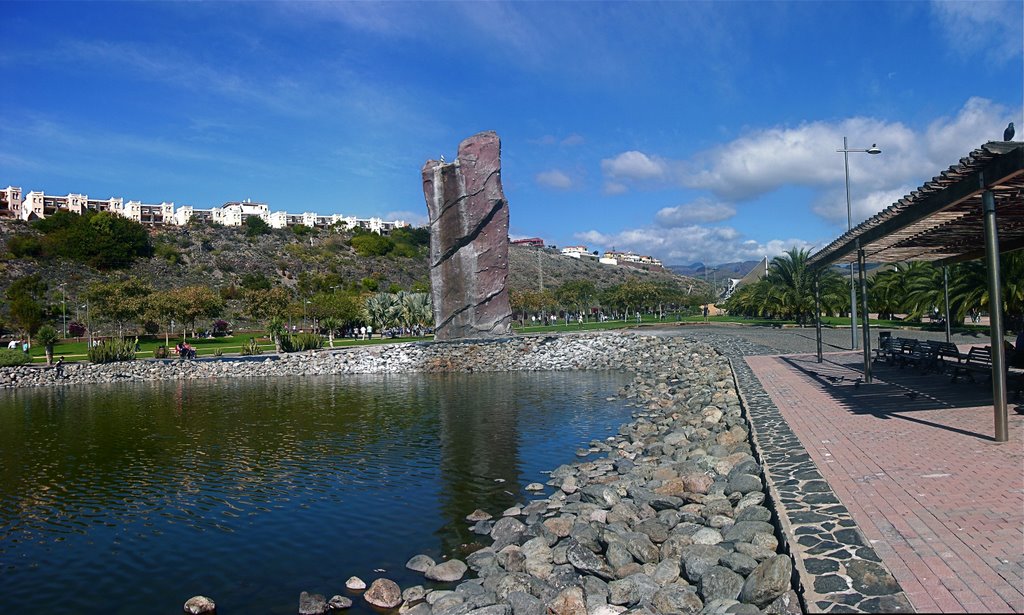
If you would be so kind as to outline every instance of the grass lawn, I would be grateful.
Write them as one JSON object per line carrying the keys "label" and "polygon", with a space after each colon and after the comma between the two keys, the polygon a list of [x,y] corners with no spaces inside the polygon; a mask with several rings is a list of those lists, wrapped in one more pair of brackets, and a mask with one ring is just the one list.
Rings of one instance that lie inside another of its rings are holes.
{"label": "grass lawn", "polygon": [[[274,345],[268,336],[258,333],[244,333],[232,336],[211,338],[187,338],[187,342],[195,348],[199,357],[212,357],[218,355],[218,351],[223,355],[239,354],[243,345],[248,345],[250,339],[255,337],[260,348],[266,353],[274,353]],[[54,359],[64,356],[66,361],[86,361],[88,341],[84,339],[80,341],[70,341],[54,345]],[[343,347],[414,341],[422,341],[432,339],[427,337],[361,340],[335,338],[334,348]],[[154,358],[154,351],[165,343],[163,337],[155,338],[147,336],[139,338],[139,350],[136,356],[141,359]],[[32,346],[30,353],[34,362],[45,362],[45,352],[43,347]],[[174,347],[182,338],[172,337],[169,341],[169,353],[168,358],[175,359]],[[325,347],[329,346],[325,338]]]}
{"label": "grass lawn", "polygon": [[[610,330],[657,324],[704,323],[703,315],[690,315],[666,314],[663,319],[653,315],[642,316],[640,324],[634,319],[584,322],[582,325],[575,321],[546,326],[519,326],[517,322],[513,322],[513,332],[525,334]],[[208,357],[239,354],[241,347],[255,337],[260,348],[266,353],[274,353],[274,345],[268,337],[260,332],[214,338],[187,338],[188,343],[196,349],[199,357]],[[54,359],[63,355],[66,361],[87,361],[87,340],[81,340],[55,344]],[[753,326],[769,326],[794,325],[795,321],[785,321],[727,316],[708,316],[706,323],[732,323]],[[377,338],[370,340],[343,339],[335,338],[334,348],[416,341],[430,341],[432,337]],[[893,328],[912,328],[930,330],[944,330],[942,326],[934,323],[909,323],[901,321],[873,320],[869,321],[872,327]],[[140,348],[136,356],[141,359],[152,358],[156,349],[164,344],[164,338],[147,336],[139,339]],[[823,326],[838,328],[849,327],[849,318],[823,317],[822,322]],[[989,327],[978,325],[963,325],[952,329],[956,332],[987,334]],[[33,362],[45,362],[44,348],[34,346],[30,352]],[[172,349],[181,338],[171,338],[169,342],[170,358],[177,358]]]}

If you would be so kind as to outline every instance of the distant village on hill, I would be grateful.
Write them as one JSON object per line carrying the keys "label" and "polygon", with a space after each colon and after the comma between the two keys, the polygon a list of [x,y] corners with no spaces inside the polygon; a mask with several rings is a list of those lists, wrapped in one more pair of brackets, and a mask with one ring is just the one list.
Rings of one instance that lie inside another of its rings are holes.
{"label": "distant village on hill", "polygon": [[184,226],[192,222],[207,222],[228,226],[241,227],[249,217],[257,216],[272,228],[281,229],[299,225],[315,228],[324,228],[336,225],[349,229],[361,228],[384,236],[394,229],[409,227],[407,222],[400,220],[387,221],[377,217],[363,218],[338,214],[325,215],[309,212],[294,214],[282,211],[271,212],[267,204],[248,200],[227,202],[220,206],[204,209],[186,205],[178,207],[172,202],[148,204],[135,200],[124,201],[120,196],[103,199],[91,198],[84,194],[48,195],[41,191],[31,191],[23,195],[21,187],[10,186],[0,191],[0,218],[18,219],[28,221],[45,218],[63,210],[80,215],[86,211],[109,212],[145,225],[165,225]]}

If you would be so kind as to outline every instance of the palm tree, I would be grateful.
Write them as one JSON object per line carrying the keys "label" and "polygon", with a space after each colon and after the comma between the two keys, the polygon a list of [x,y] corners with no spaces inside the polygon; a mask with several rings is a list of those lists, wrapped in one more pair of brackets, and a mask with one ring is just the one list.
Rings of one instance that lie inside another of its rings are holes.
{"label": "palm tree", "polygon": [[398,301],[397,296],[389,293],[381,292],[367,297],[363,306],[364,316],[370,326],[374,327],[383,334],[384,330],[393,326],[398,320],[401,307]]}

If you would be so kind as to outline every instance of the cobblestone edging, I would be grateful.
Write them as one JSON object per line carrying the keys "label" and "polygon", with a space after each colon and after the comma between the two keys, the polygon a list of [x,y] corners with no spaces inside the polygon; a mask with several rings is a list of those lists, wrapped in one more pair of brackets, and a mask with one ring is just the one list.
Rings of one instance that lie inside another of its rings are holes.
{"label": "cobblestone edging", "polygon": [[865,541],[855,521],[836,495],[741,355],[734,352],[726,352],[730,357],[740,396],[748,415],[756,452],[760,455],[770,496],[774,503],[788,551],[795,563],[801,595],[807,612],[849,613],[858,612],[909,613],[914,611],[902,588],[872,548]]}

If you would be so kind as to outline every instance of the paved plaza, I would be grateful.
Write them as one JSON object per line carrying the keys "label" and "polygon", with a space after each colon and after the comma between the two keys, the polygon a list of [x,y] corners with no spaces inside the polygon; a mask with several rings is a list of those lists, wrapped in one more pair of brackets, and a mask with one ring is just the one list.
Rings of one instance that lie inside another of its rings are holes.
{"label": "paved plaza", "polygon": [[[994,442],[991,386],[986,378],[953,384],[949,376],[875,362],[875,381],[869,385],[858,382],[863,360],[862,354],[839,350],[849,345],[850,331],[826,330],[824,362],[816,362],[813,330],[705,327],[682,333],[734,340],[724,348],[733,358],[741,388],[762,390],[795,441],[773,458],[771,449],[786,438],[771,421],[774,414],[750,412],[759,447],[764,447],[766,472],[782,505],[781,522],[798,565],[808,610],[821,612],[901,610],[906,599],[917,612],[1024,612],[1024,416],[1015,412],[1019,402],[1011,392],[1009,443]],[[900,586],[860,579],[849,573],[855,560],[879,560]],[[987,337],[960,336],[952,341],[961,345],[988,343]],[[829,495],[810,498],[799,491],[819,490],[819,482],[831,488]],[[819,474],[823,481],[792,479],[809,469],[811,480]],[[941,334],[915,332],[909,335],[944,340]],[[882,603],[870,596],[890,592]],[[742,383],[745,372],[758,381]],[[846,539],[853,545],[833,549]]]}

